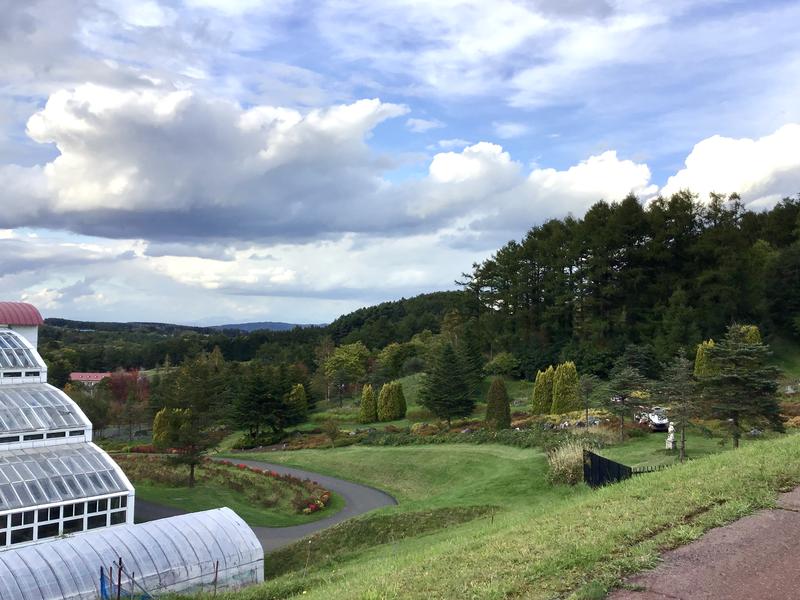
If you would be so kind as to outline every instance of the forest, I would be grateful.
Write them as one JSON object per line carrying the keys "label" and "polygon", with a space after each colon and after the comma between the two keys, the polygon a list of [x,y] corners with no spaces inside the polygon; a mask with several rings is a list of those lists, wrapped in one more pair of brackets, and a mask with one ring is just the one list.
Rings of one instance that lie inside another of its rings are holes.
{"label": "forest", "polygon": [[48,319],[39,343],[55,384],[63,386],[70,371],[113,371],[175,365],[218,347],[227,361],[257,361],[268,364],[303,365],[310,371],[320,367],[319,347],[361,343],[376,357],[384,348],[393,358],[392,376],[424,368],[425,340],[449,327],[447,317],[468,328],[485,361],[511,355],[514,374],[533,380],[538,370],[570,359],[580,371],[606,377],[616,359],[630,344],[647,347],[658,360],[665,361],[683,348],[689,356],[701,340],[721,335],[732,322],[755,323],[766,336],[797,336],[800,313],[800,245],[798,241],[799,198],[786,198],[767,211],[746,210],[737,196],[712,196],[706,203],[687,191],[644,205],[632,195],[619,202],[598,202],[581,218],[553,219],[530,229],[520,241],[511,241],[460,278],[460,291],[430,293],[360,309],[326,325],[283,331],[242,332],[155,324],[101,324]]}

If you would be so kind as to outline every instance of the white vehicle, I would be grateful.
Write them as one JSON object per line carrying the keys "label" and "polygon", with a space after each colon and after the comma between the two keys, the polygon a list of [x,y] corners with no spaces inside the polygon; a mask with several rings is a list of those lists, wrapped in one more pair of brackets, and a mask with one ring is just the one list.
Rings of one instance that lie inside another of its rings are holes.
{"label": "white vehicle", "polygon": [[667,431],[669,426],[669,420],[664,409],[660,407],[653,407],[650,411],[645,414],[646,421],[651,431]]}

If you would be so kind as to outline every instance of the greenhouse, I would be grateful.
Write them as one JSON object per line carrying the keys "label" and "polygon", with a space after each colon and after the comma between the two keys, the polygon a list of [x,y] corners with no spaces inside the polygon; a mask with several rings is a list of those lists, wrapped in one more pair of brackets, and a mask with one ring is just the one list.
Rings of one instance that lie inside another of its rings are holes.
{"label": "greenhouse", "polygon": [[161,592],[193,592],[236,589],[263,581],[263,550],[253,531],[230,509],[222,508],[129,526],[105,529],[53,541],[46,545],[32,545],[0,552],[0,600],[96,600],[104,589],[110,597],[117,598],[117,581],[121,598],[140,597]]}

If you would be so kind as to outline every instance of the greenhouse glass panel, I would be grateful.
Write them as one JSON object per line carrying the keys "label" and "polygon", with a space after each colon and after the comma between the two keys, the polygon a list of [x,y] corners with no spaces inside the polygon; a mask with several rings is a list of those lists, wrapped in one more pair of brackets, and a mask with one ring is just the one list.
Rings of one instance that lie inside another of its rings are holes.
{"label": "greenhouse glass panel", "polygon": [[40,383],[0,386],[0,433],[12,433],[81,427],[90,428],[91,424],[83,417],[75,403],[63,392],[47,384]]}
{"label": "greenhouse glass panel", "polygon": [[23,338],[17,334],[9,330],[0,330],[0,368],[7,369],[27,369],[31,368],[44,369],[47,368],[28,347]]}
{"label": "greenhouse glass panel", "polygon": [[[14,450],[4,453],[0,459],[0,475],[11,483],[0,483],[0,512],[27,506],[79,499],[91,496],[129,492],[127,485],[119,475],[112,460],[100,450],[90,444],[68,444],[43,448]],[[60,475],[49,475],[55,470]],[[10,488],[16,493],[7,493]]]}
{"label": "greenhouse glass panel", "polygon": [[[155,595],[171,592],[195,593],[214,590],[215,565],[219,565],[216,588],[221,591],[237,589],[263,581],[263,551],[253,531],[229,508],[184,515],[137,525],[129,525],[77,534],[35,545],[8,549],[0,553],[0,600],[96,600],[101,570],[114,565],[114,574],[120,557],[123,563],[121,597],[131,597],[130,573],[135,572],[136,597],[149,593]],[[235,545],[215,543],[216,538],[241,540]]]}

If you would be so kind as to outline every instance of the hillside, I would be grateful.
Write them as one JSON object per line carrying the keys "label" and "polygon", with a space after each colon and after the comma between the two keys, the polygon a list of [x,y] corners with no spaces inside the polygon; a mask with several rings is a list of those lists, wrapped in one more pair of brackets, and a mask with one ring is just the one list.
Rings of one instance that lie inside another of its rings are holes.
{"label": "hillside", "polygon": [[297,324],[282,322],[275,322],[268,321],[264,322],[253,322],[230,324],[225,324],[211,327],[211,329],[233,331],[251,332],[263,330],[276,331],[288,331],[298,327],[300,328],[309,327],[324,327],[324,325],[302,324]]}

